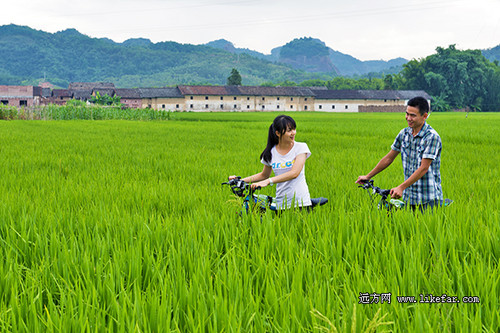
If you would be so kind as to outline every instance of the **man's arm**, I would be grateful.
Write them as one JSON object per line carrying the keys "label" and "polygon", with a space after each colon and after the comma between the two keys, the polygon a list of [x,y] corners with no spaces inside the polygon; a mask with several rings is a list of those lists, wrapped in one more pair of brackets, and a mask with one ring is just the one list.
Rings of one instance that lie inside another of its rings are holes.
{"label": "man's arm", "polygon": [[398,151],[391,149],[388,154],[385,155],[378,163],[373,170],[371,170],[368,174],[363,176],[359,176],[356,182],[356,183],[361,184],[369,180],[376,175],[388,167],[394,160],[398,155],[399,153]]}
{"label": "man's arm", "polygon": [[431,159],[423,158],[420,166],[407,180],[397,187],[391,189],[390,194],[392,198],[397,198],[395,199],[401,198],[405,189],[412,185],[426,174],[433,160]]}

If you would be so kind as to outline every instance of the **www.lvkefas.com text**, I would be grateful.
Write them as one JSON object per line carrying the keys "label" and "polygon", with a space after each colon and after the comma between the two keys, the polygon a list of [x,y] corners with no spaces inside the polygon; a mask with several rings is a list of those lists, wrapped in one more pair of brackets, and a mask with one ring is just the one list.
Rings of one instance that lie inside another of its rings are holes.
{"label": "www.lvkefas.com text", "polygon": [[[480,298],[477,296],[465,296],[461,297],[455,296],[451,296],[444,294],[438,296],[431,294],[421,294],[418,296],[395,296],[396,301],[399,303],[406,303],[410,304],[417,303],[437,304],[444,303],[480,303]],[[392,298],[392,293],[369,293],[359,293],[359,304],[385,304],[383,303],[391,304]]]}

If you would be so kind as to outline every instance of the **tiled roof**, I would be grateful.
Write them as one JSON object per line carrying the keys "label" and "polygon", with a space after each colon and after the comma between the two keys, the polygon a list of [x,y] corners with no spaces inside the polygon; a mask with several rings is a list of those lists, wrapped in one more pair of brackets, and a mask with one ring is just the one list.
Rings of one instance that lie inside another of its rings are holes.
{"label": "tiled roof", "polygon": [[401,98],[397,91],[393,90],[360,90],[360,91],[365,97],[365,99],[373,99],[380,100],[384,99],[393,100],[400,100]]}
{"label": "tiled roof", "polygon": [[42,97],[51,97],[51,88],[42,88]]}
{"label": "tiled roof", "polygon": [[240,86],[239,89],[241,95],[264,96],[314,96],[312,90],[306,87],[274,87],[252,86]]}
{"label": "tiled roof", "polygon": [[324,90],[322,89],[318,90],[314,89],[312,90],[314,94],[316,99],[365,99],[365,95],[362,94],[361,91],[357,90]]}
{"label": "tiled roof", "polygon": [[86,99],[91,99],[92,97],[92,90],[90,89],[79,89],[73,91],[73,95],[75,99],[85,100]]}
{"label": "tiled roof", "polygon": [[422,90],[398,90],[397,92],[399,93],[402,99],[408,100],[412,98],[420,96],[426,98],[424,99],[430,100],[431,98],[431,96],[424,91]]}
{"label": "tiled roof", "polygon": [[406,100],[410,99],[414,97],[421,96],[429,100],[431,97],[424,91],[414,90],[410,91],[390,90],[334,90],[312,89],[317,99],[350,99],[373,100],[381,100],[385,99],[390,100]]}
{"label": "tiled roof", "polygon": [[140,94],[139,89],[115,89],[115,95],[120,97],[123,98],[135,99],[139,99],[141,98]]}
{"label": "tiled roof", "polygon": [[74,96],[73,95],[71,91],[67,89],[53,89],[52,92],[52,96],[55,97],[66,97],[70,98]]}
{"label": "tiled roof", "polygon": [[253,86],[189,86],[186,85],[178,87],[182,95],[217,95],[221,96],[226,95],[238,96],[236,95],[262,96],[314,96],[314,94],[309,87],[275,87]]}
{"label": "tiled roof", "polygon": [[178,88],[166,87],[162,88],[138,88],[139,94],[141,98],[181,98],[185,97],[183,95]]}
{"label": "tiled roof", "polygon": [[181,94],[186,95],[230,95],[230,92],[236,93],[237,90],[233,89],[238,87],[236,86],[189,86],[183,85],[178,87]]}

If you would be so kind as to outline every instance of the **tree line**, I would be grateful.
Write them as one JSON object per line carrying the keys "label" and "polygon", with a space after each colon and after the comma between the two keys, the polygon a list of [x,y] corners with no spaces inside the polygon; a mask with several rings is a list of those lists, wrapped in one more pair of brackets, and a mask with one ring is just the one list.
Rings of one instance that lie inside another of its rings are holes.
{"label": "tree line", "polygon": [[263,85],[274,86],[280,85],[285,86],[324,86],[329,89],[382,90],[424,90],[433,97],[433,111],[449,111],[455,109],[467,109],[473,111],[500,111],[500,68],[498,60],[492,62],[485,58],[480,50],[458,50],[453,44],[446,48],[438,47],[435,54],[419,60],[412,60],[405,64],[400,72],[396,74],[388,74],[379,78],[356,78],[336,77],[330,80],[306,80],[298,84],[291,81],[284,81],[277,84],[268,81]]}

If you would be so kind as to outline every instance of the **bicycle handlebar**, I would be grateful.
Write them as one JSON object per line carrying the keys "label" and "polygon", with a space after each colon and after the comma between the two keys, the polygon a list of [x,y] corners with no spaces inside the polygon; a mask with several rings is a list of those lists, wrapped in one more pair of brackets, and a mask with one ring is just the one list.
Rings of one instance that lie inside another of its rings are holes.
{"label": "bicycle handlebar", "polygon": [[256,187],[258,188],[252,189],[251,185],[242,180],[240,176],[239,176],[232,179],[227,182],[224,182],[220,185],[228,185],[230,186],[233,193],[241,197],[245,196],[245,195],[244,191],[249,190],[249,194],[251,194],[256,190],[258,190],[262,188],[260,186]]}
{"label": "bicycle handlebar", "polygon": [[373,190],[373,194],[374,193],[381,195],[384,200],[388,198],[390,194],[390,190],[388,189],[382,189],[378,187],[373,185],[373,180],[369,180],[364,182],[364,185],[357,186],[367,190],[371,188]]}

